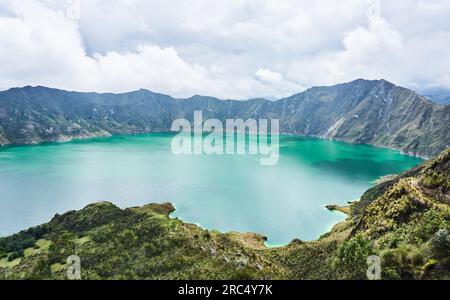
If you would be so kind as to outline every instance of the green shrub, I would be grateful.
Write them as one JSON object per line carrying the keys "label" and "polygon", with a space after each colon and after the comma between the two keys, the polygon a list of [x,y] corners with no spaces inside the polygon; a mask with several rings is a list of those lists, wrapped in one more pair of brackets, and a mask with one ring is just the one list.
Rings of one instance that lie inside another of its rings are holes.
{"label": "green shrub", "polygon": [[403,226],[387,233],[378,240],[378,245],[380,249],[391,249],[399,247],[401,244],[408,243],[410,239],[410,230],[407,226]]}
{"label": "green shrub", "polygon": [[366,275],[368,266],[367,261],[368,257],[375,253],[373,243],[362,234],[360,234],[355,237],[345,242],[338,248],[337,255],[334,265],[336,272],[341,275],[340,277],[347,279],[367,279]]}
{"label": "green shrub", "polygon": [[18,251],[14,251],[14,252],[8,254],[7,258],[8,262],[14,261],[14,260],[18,258],[23,257],[23,250],[22,252]]}
{"label": "green shrub", "polygon": [[34,246],[36,242],[36,239],[32,236],[24,234],[19,234],[19,235],[8,238],[2,239],[0,242],[0,249],[4,251],[5,252],[14,252],[23,253],[23,250],[30,247]]}
{"label": "green shrub", "polygon": [[113,236],[113,232],[111,226],[102,226],[90,232],[89,237],[95,242],[100,244],[109,242],[112,236]]}
{"label": "green shrub", "polygon": [[425,213],[424,213],[419,223],[414,232],[415,236],[423,242],[427,241],[437,232],[442,229],[446,229],[450,227],[450,216],[442,212],[435,210],[429,210]]}
{"label": "green shrub", "polygon": [[48,265],[52,265],[52,264],[64,262],[64,257],[60,251],[59,247],[54,244],[52,244],[49,246],[48,257]]}
{"label": "green shrub", "polygon": [[399,279],[415,279],[416,276],[420,269],[423,265],[425,261],[425,256],[421,250],[412,245],[403,245],[395,249],[391,249],[383,252],[381,256],[382,260],[382,265],[383,279],[390,279],[394,280]]}
{"label": "green shrub", "polygon": [[123,245],[126,245],[131,246],[136,244],[136,243],[139,239],[137,235],[131,230],[127,229],[126,229],[121,233],[119,234],[118,239],[119,243]]}
{"label": "green shrub", "polygon": [[48,279],[50,278],[52,274],[49,262],[44,258],[40,258],[36,263],[31,273],[31,279],[39,280],[42,279]]}
{"label": "green shrub", "polygon": [[450,256],[450,236],[448,231],[446,230],[439,230],[431,240],[431,243],[433,254],[436,258],[443,258],[449,256]]}
{"label": "green shrub", "polygon": [[154,242],[146,242],[143,247],[145,256],[149,258],[150,257],[156,256],[161,254],[163,252],[161,246]]}
{"label": "green shrub", "polygon": [[447,177],[443,174],[437,172],[434,172],[426,174],[422,181],[423,186],[430,189],[434,189],[440,187],[440,186],[444,186],[447,180]]}
{"label": "green shrub", "polygon": [[391,268],[383,267],[382,270],[382,278],[385,280],[400,280],[402,279],[400,274],[397,271],[397,270]]}

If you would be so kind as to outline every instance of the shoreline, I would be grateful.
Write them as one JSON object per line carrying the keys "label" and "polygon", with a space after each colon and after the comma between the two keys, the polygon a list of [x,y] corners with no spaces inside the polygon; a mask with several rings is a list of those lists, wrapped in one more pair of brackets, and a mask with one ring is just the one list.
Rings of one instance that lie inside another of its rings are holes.
{"label": "shoreline", "polygon": [[[169,213],[168,217],[174,220],[178,220],[186,224],[194,225],[206,231],[211,232],[215,232],[226,235],[230,235],[251,236],[255,239],[259,240],[263,244],[263,248],[268,249],[277,249],[286,247],[292,244],[318,242],[323,235],[330,233],[335,226],[344,222],[347,220],[342,220],[331,223],[329,227],[321,233],[315,238],[310,240],[304,240],[299,237],[294,237],[288,241],[284,243],[270,242],[270,237],[262,233],[252,232],[247,232],[235,230],[223,231],[219,229],[211,229],[205,226],[198,222],[193,221],[189,221],[180,216],[177,215],[177,208],[174,203],[170,202],[174,210]],[[338,211],[344,214],[348,217],[351,217],[350,210],[351,205],[359,200],[359,199],[352,201],[350,205],[346,206],[330,205],[337,208],[334,210],[328,210],[331,212]],[[325,207],[328,208],[329,204]],[[155,204],[158,205],[163,205],[161,204]]]}
{"label": "shoreline", "polygon": [[[166,134],[175,133],[171,131],[161,130],[154,130],[156,131],[133,133],[134,132],[120,133],[110,133],[106,131],[102,132],[94,133],[90,135],[68,137],[70,136],[62,136],[56,140],[52,140],[36,142],[0,144],[0,150],[8,148],[34,146],[66,144],[66,143],[87,141],[99,139],[105,139],[117,137],[146,136],[146,135],[166,133]],[[294,137],[301,137],[314,139],[328,141],[344,143],[351,145],[371,146],[376,148],[397,151],[402,155],[421,159],[425,161],[431,158],[428,156],[406,152],[400,148],[367,143],[367,144],[354,143],[344,139],[328,138],[318,135],[309,135],[294,133],[281,132],[279,136]]]}

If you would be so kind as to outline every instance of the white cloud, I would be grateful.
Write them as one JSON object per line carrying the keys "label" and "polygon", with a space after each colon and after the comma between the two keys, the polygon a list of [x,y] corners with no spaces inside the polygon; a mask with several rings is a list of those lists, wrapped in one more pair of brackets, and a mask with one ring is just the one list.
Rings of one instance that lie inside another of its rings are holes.
{"label": "white cloud", "polygon": [[259,79],[266,82],[275,83],[279,83],[283,81],[283,75],[279,73],[270,71],[271,70],[260,68],[255,74]]}
{"label": "white cloud", "polygon": [[436,86],[450,88],[450,3],[444,0],[407,0],[383,1],[380,15],[368,19],[366,13],[370,3],[366,0],[314,1],[284,0],[280,1],[260,0],[192,0],[188,1],[164,0],[81,0],[79,8],[57,0],[1,0],[0,5],[0,89],[26,85],[44,85],[74,90],[119,92],[143,88],[178,96],[202,94],[227,98],[282,97],[298,92],[311,85],[332,84],[357,78],[383,78],[417,89]]}

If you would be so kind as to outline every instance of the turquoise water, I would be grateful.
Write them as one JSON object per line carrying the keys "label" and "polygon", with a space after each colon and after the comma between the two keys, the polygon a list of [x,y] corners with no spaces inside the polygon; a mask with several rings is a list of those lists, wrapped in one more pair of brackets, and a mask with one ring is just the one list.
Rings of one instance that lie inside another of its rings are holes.
{"label": "turquoise water", "polygon": [[420,159],[401,155],[398,151],[301,137],[281,136],[280,141],[280,160],[276,166],[260,166],[260,157],[227,155],[219,156],[174,156],[171,151],[172,134],[152,134],[140,136],[115,137],[59,144],[4,148],[0,149],[0,237],[49,221],[55,214],[82,208],[90,203],[98,201],[110,201],[123,208],[151,203],[173,202],[177,209],[175,216],[206,228],[225,231],[257,232],[268,236],[270,245],[285,244],[295,238],[306,240],[314,239],[326,232],[337,222],[346,218],[342,214],[329,212],[323,207],[328,204],[342,204],[358,198],[379,177],[404,171],[420,163]]}

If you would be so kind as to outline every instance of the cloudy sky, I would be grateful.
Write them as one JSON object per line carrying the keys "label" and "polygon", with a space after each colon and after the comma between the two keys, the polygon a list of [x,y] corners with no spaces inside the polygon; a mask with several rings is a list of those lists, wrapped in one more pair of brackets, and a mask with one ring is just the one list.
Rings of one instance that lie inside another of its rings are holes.
{"label": "cloudy sky", "polygon": [[0,0],[0,89],[29,85],[41,85],[79,91],[121,92],[144,88],[180,97],[187,97],[197,94],[239,99],[262,97],[278,98],[296,93],[314,85],[329,85],[359,78],[376,79],[383,78],[419,91],[432,87],[450,88],[450,0],[316,0],[97,0]]}

